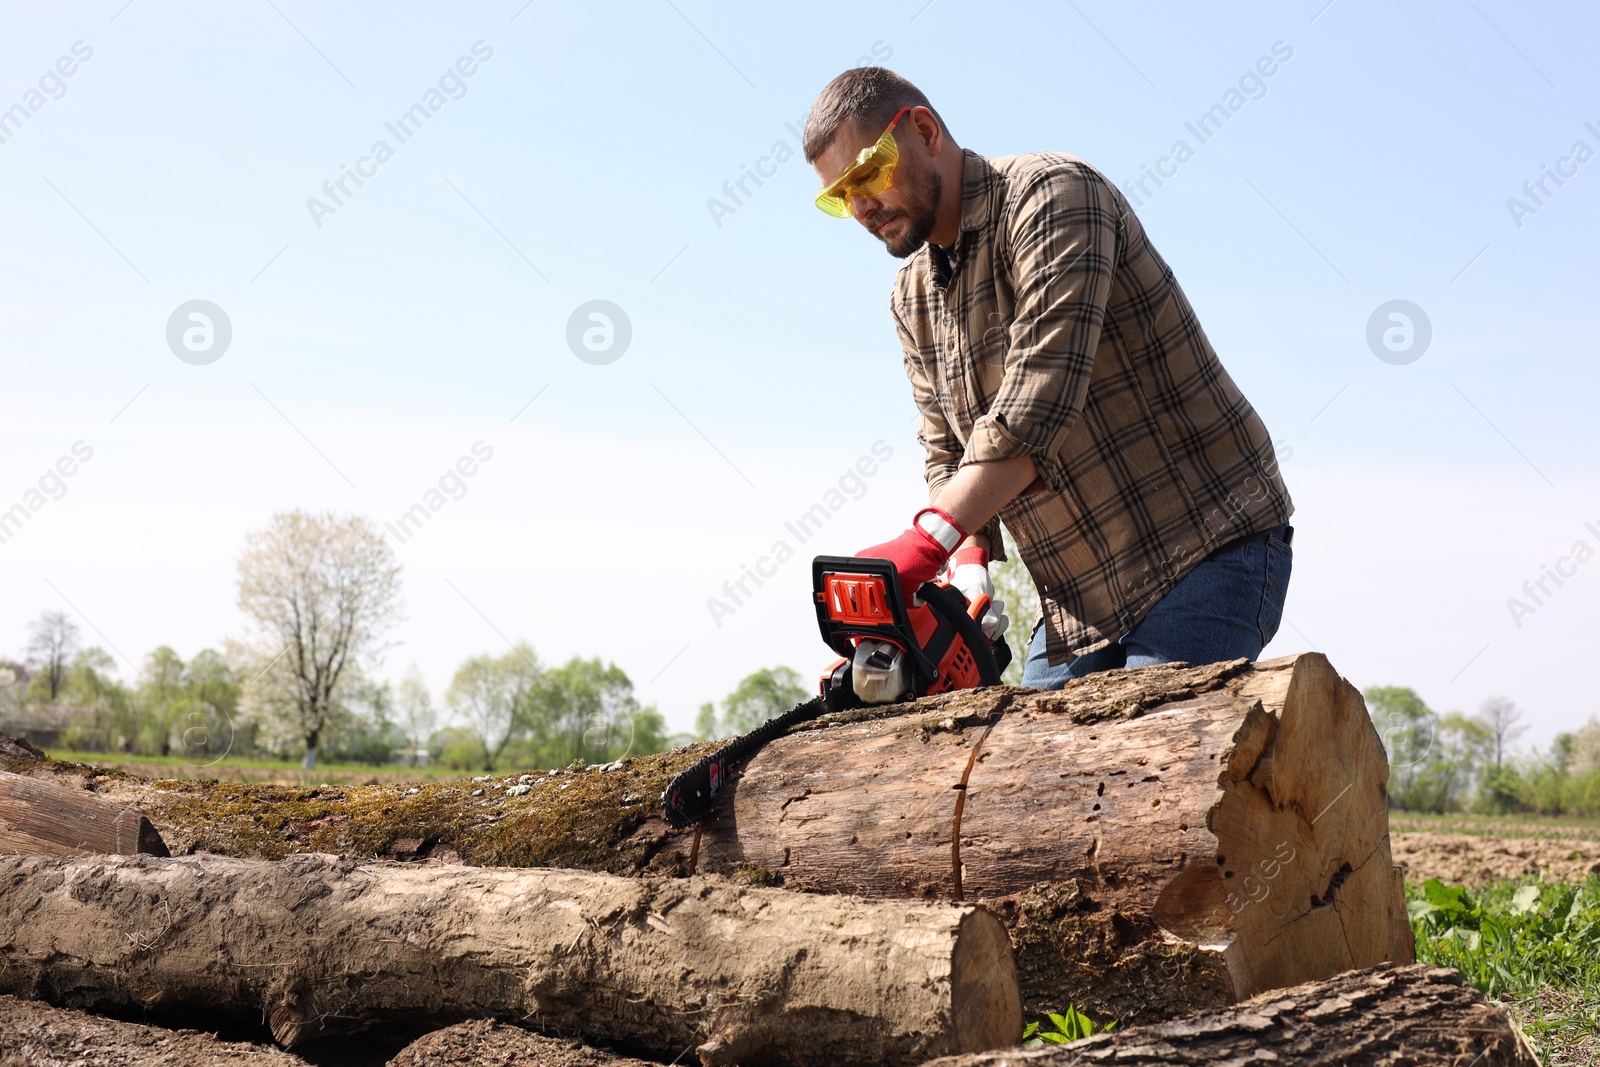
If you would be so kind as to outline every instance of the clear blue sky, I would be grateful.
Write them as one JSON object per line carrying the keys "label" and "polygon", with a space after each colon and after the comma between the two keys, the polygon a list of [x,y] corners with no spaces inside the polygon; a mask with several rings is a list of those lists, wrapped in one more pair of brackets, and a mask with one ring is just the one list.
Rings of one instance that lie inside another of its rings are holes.
{"label": "clear blue sky", "polygon": [[[620,664],[678,728],[755,666],[787,663],[809,676],[827,660],[806,601],[810,554],[854,550],[897,533],[924,498],[910,402],[886,305],[895,262],[853,224],[827,219],[810,205],[815,182],[792,132],[827,79],[864,61],[892,66],[926,90],[961,144],[993,156],[1045,148],[1079,155],[1126,184],[1185,142],[1193,153],[1138,208],[1227,365],[1283,446],[1298,535],[1286,624],[1268,654],[1319,648],[1356,684],[1410,684],[1443,711],[1506,693],[1527,708],[1538,742],[1599,712],[1588,677],[1600,590],[1600,559],[1577,563],[1533,605],[1522,591],[1582,541],[1600,551],[1594,348],[1600,158],[1577,163],[1575,141],[1600,152],[1594,13],[1578,5],[1356,2],[1225,5],[892,3],[853,9],[654,0],[631,4],[323,5],[294,0],[217,4],[113,1],[9,8],[0,18],[0,109],[22,104],[0,143],[0,312],[4,318],[0,509],[14,505],[79,440],[94,453],[0,550],[0,653],[19,654],[41,609],[71,609],[88,637],[136,660],[163,642],[187,656],[244,631],[233,574],[244,536],[284,508],[331,509],[393,522],[480,440],[494,453],[419,533],[399,545],[409,614],[381,675],[418,662],[437,693],[463,657],[527,638],[547,662],[596,653]],[[705,606],[879,440],[893,454],[790,563],[717,627]],[[174,309],[196,298],[220,305],[233,327],[228,351],[206,366],[176,359],[165,336]],[[566,343],[573,310],[597,298],[625,309],[633,340],[614,363],[581,362]],[[1367,345],[1368,318],[1396,298],[1423,308],[1433,336],[1420,360],[1391,365]],[[433,89],[439,107],[404,144],[386,128]],[[347,167],[367,170],[330,214],[307,207]],[[1226,123],[1203,143],[1185,124],[1232,102]],[[707,203],[759,165],[731,214]],[[1546,166],[1569,174],[1530,200]],[[393,157],[363,163],[382,139]],[[1536,609],[1513,619],[1513,595]]]}

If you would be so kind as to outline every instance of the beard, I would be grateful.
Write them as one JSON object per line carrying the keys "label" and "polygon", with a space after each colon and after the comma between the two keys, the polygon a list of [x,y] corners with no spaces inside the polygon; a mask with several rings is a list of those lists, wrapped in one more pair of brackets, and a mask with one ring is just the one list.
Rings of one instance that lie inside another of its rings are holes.
{"label": "beard", "polygon": [[896,219],[906,220],[898,238],[891,238],[880,230],[875,233],[893,257],[905,259],[923,247],[936,224],[938,207],[942,192],[942,179],[935,168],[929,165],[923,173],[908,175],[906,207],[898,209],[885,209],[868,216],[865,222],[874,229]]}

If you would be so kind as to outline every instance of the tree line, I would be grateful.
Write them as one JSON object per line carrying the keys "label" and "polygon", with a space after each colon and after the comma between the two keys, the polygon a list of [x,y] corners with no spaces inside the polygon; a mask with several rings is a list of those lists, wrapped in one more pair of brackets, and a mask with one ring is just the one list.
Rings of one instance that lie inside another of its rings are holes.
{"label": "tree line", "polygon": [[1600,815],[1600,721],[1593,718],[1577,731],[1560,733],[1546,750],[1513,751],[1514,742],[1527,730],[1521,710],[1507,697],[1490,698],[1475,714],[1435,712],[1412,688],[1371,686],[1363,694],[1388,755],[1390,765],[1389,798],[1391,808],[1436,813],[1474,811],[1485,814]]}
{"label": "tree line", "polygon": [[[0,732],[45,731],[70,750],[184,757],[203,764],[229,753],[299,758],[313,768],[320,754],[365,763],[441,761],[454,768],[559,767],[577,759],[598,763],[747,731],[811,695],[815,689],[788,667],[763,668],[747,676],[719,703],[702,704],[692,734],[668,734],[661,712],[639,703],[628,675],[614,663],[577,656],[560,665],[544,665],[525,641],[502,654],[470,656],[457,668],[438,707],[415,664],[397,683],[375,679],[389,631],[402,616],[399,563],[372,523],[365,518],[291,512],[276,515],[265,529],[248,535],[238,566],[238,603],[250,625],[247,634],[185,661],[169,646],[147,654],[130,685],[115,677],[116,660],[100,647],[80,647],[78,631],[66,613],[46,610],[34,624],[23,661],[0,660]],[[1436,713],[1410,688],[1373,686],[1363,694],[1390,759],[1390,805],[1411,810],[1600,815],[1600,720],[1558,737],[1546,752],[1514,752],[1512,746],[1525,730],[1521,712],[1508,698],[1492,698],[1476,714]],[[1023,659],[1037,595],[1014,553],[995,578],[1014,621],[1012,683]]]}
{"label": "tree line", "polygon": [[746,729],[807,696],[790,668],[763,669],[743,680],[717,711],[702,709],[695,734],[669,735],[661,712],[638,701],[628,675],[614,663],[577,656],[560,665],[544,665],[525,641],[501,655],[472,655],[457,668],[438,706],[414,663],[397,683],[375,679],[388,631],[401,617],[398,563],[369,520],[295,512],[276,515],[266,529],[249,535],[239,561],[239,605],[252,625],[248,634],[185,660],[165,645],[145,656],[131,684],[115,677],[116,660],[100,647],[80,647],[78,630],[65,613],[47,610],[35,621],[26,654],[18,661],[0,659],[0,732],[46,734],[71,751],[181,757],[204,764],[228,754],[296,758],[309,768],[321,757],[368,763],[440,761],[455,768],[560,767],[578,758],[596,764]]}

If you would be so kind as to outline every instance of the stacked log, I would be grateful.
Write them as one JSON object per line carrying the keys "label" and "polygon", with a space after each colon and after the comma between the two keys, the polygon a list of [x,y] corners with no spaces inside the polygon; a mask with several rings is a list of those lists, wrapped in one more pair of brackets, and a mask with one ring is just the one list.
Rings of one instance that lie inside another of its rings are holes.
{"label": "stacked log", "polygon": [[422,867],[307,856],[279,862],[203,857],[15,857],[0,859],[0,991],[85,1008],[119,1007],[265,1018],[276,1041],[290,1047],[321,1036],[378,1026],[505,1015],[550,1030],[670,1059],[692,1047],[703,1064],[915,1064],[938,1055],[1006,1046],[1022,1033],[1021,1006],[1004,927],[981,907],[940,903],[891,903],[739,887],[714,879],[632,879],[573,871]]}
{"label": "stacked log", "polygon": [[1055,693],[982,689],[827,722],[776,740],[756,755],[697,841],[683,844],[701,871],[741,871],[785,888],[878,897],[982,902],[1004,918],[1010,929],[1029,1014],[1075,1005],[1097,1016],[1146,1021],[1229,1004],[1270,989],[1413,956],[1399,873],[1391,861],[1387,827],[1387,760],[1359,693],[1317,653],[1253,664],[1243,661],[1198,668],[1171,665],[1088,676]]}
{"label": "stacked log", "polygon": [[[826,717],[764,747],[698,831],[669,831],[651,800],[695,751],[522,779],[515,790],[443,783],[404,793],[377,786],[314,790],[227,789],[226,803],[208,805],[204,788],[85,774],[84,783],[140,805],[181,851],[203,846],[244,855],[87,857],[89,851],[154,851],[161,838],[90,792],[0,777],[0,848],[40,855],[0,860],[0,989],[84,1008],[262,1019],[285,1046],[356,1029],[498,1017],[606,1049],[598,1056],[693,1057],[704,1064],[918,1063],[927,1058],[1001,1048],[1015,1041],[1023,1018],[1072,1006],[1125,1028],[1092,1056],[1141,1063],[1130,1035],[1184,1015],[1180,1029],[1150,1037],[1151,1046],[1182,1048],[1182,1025],[1222,1038],[1335,1014],[1338,1001],[1439,1003],[1441,1013],[1470,1008],[1404,969],[1303,1002],[1293,988],[1414,958],[1400,875],[1388,850],[1386,760],[1359,693],[1316,653],[1256,664],[1170,665],[1089,676],[1056,693],[996,688]],[[438,1049],[514,1045],[522,1034],[480,1022],[435,1038]],[[451,856],[518,869],[363,862],[362,856]],[[530,1061],[583,1063],[582,1054],[545,1045]],[[1251,997],[1283,989],[1287,1008],[1247,1008]],[[1269,1049],[1295,1063],[1312,1054],[1276,1037]],[[277,857],[318,844],[351,854]],[[115,829],[91,846],[83,826]]]}

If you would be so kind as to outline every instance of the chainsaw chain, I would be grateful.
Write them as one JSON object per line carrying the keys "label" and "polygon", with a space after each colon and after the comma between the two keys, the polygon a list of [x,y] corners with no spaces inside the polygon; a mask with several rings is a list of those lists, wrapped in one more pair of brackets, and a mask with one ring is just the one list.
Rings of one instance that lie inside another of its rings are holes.
{"label": "chainsaw chain", "polygon": [[756,728],[731,740],[674,777],[663,792],[661,799],[665,819],[674,828],[685,828],[704,818],[730,779],[761,747],[796,724],[816,718],[828,711],[825,698],[818,696],[802,703]]}

